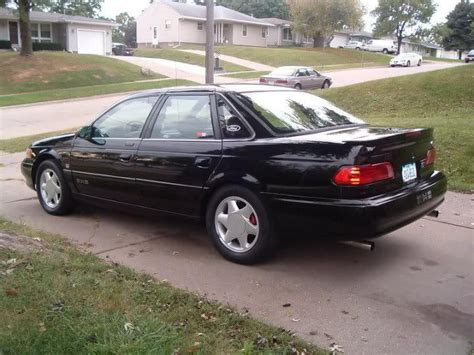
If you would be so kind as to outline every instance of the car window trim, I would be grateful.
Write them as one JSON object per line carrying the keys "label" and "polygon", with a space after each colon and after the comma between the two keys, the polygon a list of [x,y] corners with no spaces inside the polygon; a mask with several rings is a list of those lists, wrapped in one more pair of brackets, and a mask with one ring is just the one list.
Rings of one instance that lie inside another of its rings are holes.
{"label": "car window trim", "polygon": [[158,93],[149,93],[151,94],[140,96],[128,97],[114,104],[101,113],[91,122],[89,126],[92,127],[96,124],[95,123],[105,115],[118,106],[128,101],[146,98],[152,97],[156,97],[157,99],[149,113],[145,121],[139,136],[134,138],[106,137],[100,139],[134,140],[141,140],[146,128],[147,123],[152,116],[157,106],[160,101],[162,94]]}
{"label": "car window trim", "polygon": [[[215,102],[213,104],[213,100],[214,92],[168,92],[161,95],[161,98],[152,117],[149,117],[150,121],[143,133],[142,139],[148,141],[172,141],[199,142],[206,142],[220,141],[220,137],[216,137],[216,130],[214,122],[216,113]],[[211,111],[211,121],[214,133],[214,137],[210,138],[196,139],[174,138],[173,139],[159,138],[152,138],[151,135],[154,127],[158,119],[160,113],[164,105],[170,96],[208,96],[211,106],[210,113]]]}
{"label": "car window trim", "polygon": [[[255,131],[253,128],[247,121],[236,107],[222,93],[216,93],[216,115],[219,128],[220,133],[221,132],[222,136],[222,140],[229,141],[250,141],[255,139],[256,135]],[[217,96],[219,96],[238,114],[237,119],[238,117],[250,133],[250,137],[244,138],[226,138],[222,132],[222,128],[220,124],[220,120],[217,108]]]}

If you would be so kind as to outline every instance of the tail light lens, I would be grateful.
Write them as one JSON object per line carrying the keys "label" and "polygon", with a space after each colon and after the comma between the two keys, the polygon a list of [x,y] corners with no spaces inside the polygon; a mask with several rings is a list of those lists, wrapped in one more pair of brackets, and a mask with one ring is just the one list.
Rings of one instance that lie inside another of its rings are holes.
{"label": "tail light lens", "polygon": [[351,166],[342,166],[335,175],[333,180],[336,185],[353,186],[365,185],[380,181],[386,180],[394,178],[394,172],[392,164],[388,162],[384,162],[382,163],[365,165]]}
{"label": "tail light lens", "polygon": [[436,157],[436,152],[435,148],[432,148],[428,150],[426,157],[423,161],[425,163],[422,165],[427,166],[434,164]]}
{"label": "tail light lens", "polygon": [[266,79],[264,78],[260,78],[259,82],[260,80],[260,83],[265,83],[266,81]]}
{"label": "tail light lens", "polygon": [[275,82],[278,84],[286,84],[289,82],[286,80],[280,80],[282,79],[278,80]]}

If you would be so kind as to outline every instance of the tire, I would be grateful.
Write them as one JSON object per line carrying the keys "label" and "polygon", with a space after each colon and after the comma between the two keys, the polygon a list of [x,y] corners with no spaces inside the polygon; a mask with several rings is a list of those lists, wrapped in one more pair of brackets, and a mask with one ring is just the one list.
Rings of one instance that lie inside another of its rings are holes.
{"label": "tire", "polygon": [[[216,191],[209,201],[206,210],[206,223],[207,229],[215,247],[222,256],[228,260],[237,263],[250,265],[263,260],[271,256],[275,249],[277,240],[268,212],[260,199],[255,193],[248,189],[237,185],[228,185]],[[232,239],[224,240],[229,234],[237,236]]]}
{"label": "tire", "polygon": [[417,66],[421,66],[422,62],[423,61],[419,60]]}
{"label": "tire", "polygon": [[411,62],[409,61],[407,61],[406,67],[411,67]]}
{"label": "tire", "polygon": [[36,189],[38,198],[42,207],[48,214],[55,215],[64,215],[69,213],[74,206],[74,201],[72,197],[72,194],[64,178],[62,171],[57,162],[50,159],[42,162],[38,167],[35,179],[36,183]]}
{"label": "tire", "polygon": [[383,51],[383,54],[388,54],[388,50],[387,49],[383,49],[382,53]]}
{"label": "tire", "polygon": [[354,49],[360,51],[360,47],[357,47]]}
{"label": "tire", "polygon": [[295,84],[294,88],[297,90],[302,90],[302,88],[301,84],[297,83],[299,84]]}
{"label": "tire", "polygon": [[391,65],[392,68],[396,67],[394,66],[396,65]]}
{"label": "tire", "polygon": [[321,89],[325,90],[323,89],[328,89],[330,86],[329,82],[327,80],[325,81],[324,82],[321,88]]}

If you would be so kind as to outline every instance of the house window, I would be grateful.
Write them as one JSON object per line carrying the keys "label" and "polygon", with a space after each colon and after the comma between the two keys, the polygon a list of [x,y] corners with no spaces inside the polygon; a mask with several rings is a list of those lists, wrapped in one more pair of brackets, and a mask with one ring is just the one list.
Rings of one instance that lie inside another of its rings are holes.
{"label": "house window", "polygon": [[153,38],[156,39],[158,38],[157,32],[158,28],[156,27],[154,27],[153,30]]}
{"label": "house window", "polygon": [[262,26],[262,30],[261,34],[262,38],[266,38],[267,34],[267,28],[263,27]]}
{"label": "house window", "polygon": [[291,28],[284,28],[283,31],[283,40],[290,41],[294,40],[293,39],[293,37],[292,33]]}
{"label": "house window", "polygon": [[31,23],[31,31],[32,41],[35,42],[52,42],[52,25],[50,24]]}
{"label": "house window", "polygon": [[244,24],[242,26],[242,36],[245,37],[247,36],[247,26],[248,25]]}
{"label": "house window", "polygon": [[202,22],[198,22],[197,25],[197,30],[203,30],[203,23]]}
{"label": "house window", "polygon": [[165,20],[165,29],[169,29],[171,28],[171,24],[172,24],[171,20]]}

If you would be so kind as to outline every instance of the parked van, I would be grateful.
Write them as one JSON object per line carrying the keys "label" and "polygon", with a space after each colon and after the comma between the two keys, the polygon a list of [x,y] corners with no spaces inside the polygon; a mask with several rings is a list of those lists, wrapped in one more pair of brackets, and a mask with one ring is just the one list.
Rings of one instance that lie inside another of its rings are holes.
{"label": "parked van", "polygon": [[385,54],[392,53],[390,54],[396,53],[397,49],[397,45],[395,41],[391,40],[387,40],[375,39],[367,42],[363,49],[367,51],[374,52],[382,52]]}

